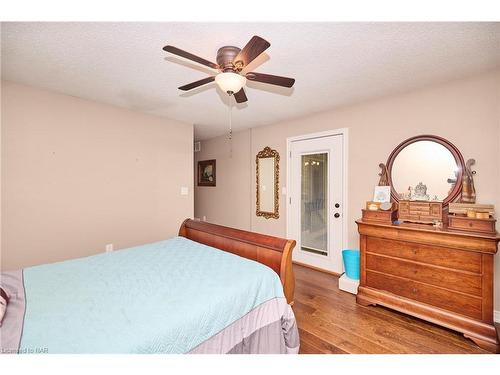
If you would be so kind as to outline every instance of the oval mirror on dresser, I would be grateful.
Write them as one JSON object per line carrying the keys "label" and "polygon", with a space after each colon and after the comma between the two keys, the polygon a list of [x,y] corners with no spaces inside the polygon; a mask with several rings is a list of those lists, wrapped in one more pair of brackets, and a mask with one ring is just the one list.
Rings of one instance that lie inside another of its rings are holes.
{"label": "oval mirror on dresser", "polygon": [[422,135],[407,139],[396,147],[387,160],[388,181],[391,188],[391,196],[396,202],[403,199],[442,201],[445,205],[454,200],[459,196],[461,189],[461,184],[465,163],[460,151],[449,141],[441,137],[429,135]]}

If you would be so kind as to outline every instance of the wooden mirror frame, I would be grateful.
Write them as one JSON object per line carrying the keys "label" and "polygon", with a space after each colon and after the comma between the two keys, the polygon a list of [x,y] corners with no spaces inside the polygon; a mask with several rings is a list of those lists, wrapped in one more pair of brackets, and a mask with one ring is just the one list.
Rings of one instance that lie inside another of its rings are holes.
{"label": "wooden mirror frame", "polygon": [[[447,140],[441,137],[432,135],[418,135],[420,136],[415,136],[408,139],[399,144],[392,152],[389,156],[386,164],[387,172],[387,180],[391,188],[391,197],[395,202],[399,202],[400,198],[393,185],[392,178],[392,169],[394,161],[399,153],[406,147],[411,144],[420,141],[432,141],[441,144],[450,151],[454,158],[458,167],[457,180],[453,189],[449,195],[443,200],[443,205],[447,205],[448,203],[453,202],[456,198],[460,196],[462,189],[462,181],[465,165],[463,157],[457,147]],[[381,164],[382,174],[384,174],[383,164]]]}
{"label": "wooden mirror frame", "polygon": [[[258,153],[256,157],[256,215],[265,217],[267,219],[271,218],[278,219],[279,217],[279,163],[280,157],[278,152],[267,146],[262,150]],[[259,187],[260,183],[259,174],[259,158],[274,158],[275,161],[274,166],[274,212],[268,212],[260,210],[260,191]]]}

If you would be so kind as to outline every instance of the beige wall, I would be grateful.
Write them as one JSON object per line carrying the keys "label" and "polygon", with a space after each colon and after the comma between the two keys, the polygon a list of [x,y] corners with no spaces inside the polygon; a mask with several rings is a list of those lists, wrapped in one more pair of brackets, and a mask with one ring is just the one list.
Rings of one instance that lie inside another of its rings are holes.
{"label": "beige wall", "polygon": [[195,179],[197,179],[197,161],[216,159],[216,187],[195,186],[195,217],[202,219],[206,215],[206,220],[211,222],[248,230],[251,226],[251,194],[255,191],[252,187],[252,176],[251,169],[254,165],[251,155],[250,131],[248,130],[233,134],[232,145],[227,136],[219,137],[207,142],[202,142],[201,152],[195,153]]}
{"label": "beige wall", "polygon": [[[192,151],[193,129],[191,125],[63,95],[9,82],[2,82],[1,118],[2,122],[2,270],[90,255],[104,251],[105,244],[112,243],[116,249],[164,239],[176,235],[182,219],[193,216],[193,156]],[[181,185],[189,188],[189,196],[180,196]]]}
{"label": "beige wall", "polygon": [[[349,128],[348,195],[348,242],[350,247],[358,246],[358,236],[355,220],[360,217],[361,209],[373,194],[373,188],[378,182],[378,162],[385,162],[392,149],[403,140],[418,134],[433,134],[447,138],[460,149],[465,159],[475,157],[477,174],[475,180],[479,203],[495,203],[500,211],[500,169],[498,163],[500,159],[500,138],[499,105],[500,69],[471,77],[414,91],[333,110],[268,126],[253,128],[250,132],[251,153],[249,157],[239,156],[243,160],[252,160],[251,173],[251,205],[243,200],[248,195],[246,189],[241,195],[242,204],[230,207],[244,217],[251,215],[251,224],[246,228],[259,232],[280,236],[286,236],[286,207],[282,194],[280,202],[280,218],[276,220],[258,217],[253,213],[255,205],[255,154],[266,146],[277,149],[281,156],[280,186],[286,186],[286,137],[334,129]],[[215,189],[212,196],[208,193],[202,196],[195,192],[195,213],[206,215],[208,220],[212,217],[223,218],[222,211],[228,209],[223,200],[215,198]],[[496,259],[496,309],[500,311],[500,257]],[[241,186],[218,186],[217,197],[224,197],[232,191],[237,191]],[[202,148],[209,148],[223,141],[219,138],[202,142]],[[210,208],[199,209],[207,199],[212,200]],[[222,167],[217,169],[218,175],[225,173]],[[222,224],[231,225],[230,221],[221,220]],[[247,148],[238,151],[244,155]]]}
{"label": "beige wall", "polygon": [[[500,213],[500,70],[497,79],[496,98],[497,96],[497,127],[498,131],[497,138],[498,142],[497,153],[497,172],[499,178],[497,188],[497,198],[495,203],[496,211]],[[500,250],[495,257],[495,280],[494,289],[495,299],[494,304],[495,312],[495,316],[494,318],[496,322],[500,322]],[[497,231],[500,231],[500,216],[497,212],[496,218],[497,218],[496,228],[497,226]],[[491,163],[494,164],[494,158]]]}

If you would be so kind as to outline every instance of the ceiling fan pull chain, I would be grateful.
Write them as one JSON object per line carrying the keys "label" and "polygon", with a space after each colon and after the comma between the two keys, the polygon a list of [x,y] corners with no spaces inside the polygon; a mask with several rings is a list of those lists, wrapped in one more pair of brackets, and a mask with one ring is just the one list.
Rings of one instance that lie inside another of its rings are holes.
{"label": "ceiling fan pull chain", "polygon": [[230,154],[230,158],[232,158],[232,107],[231,94],[229,94],[228,97],[228,101],[229,119],[229,138]]}

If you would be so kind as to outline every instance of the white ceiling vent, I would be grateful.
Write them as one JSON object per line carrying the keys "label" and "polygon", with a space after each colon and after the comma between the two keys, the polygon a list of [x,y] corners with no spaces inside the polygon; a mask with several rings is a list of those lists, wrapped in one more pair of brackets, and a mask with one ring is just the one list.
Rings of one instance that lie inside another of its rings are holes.
{"label": "white ceiling vent", "polygon": [[201,143],[199,140],[198,142],[194,142],[194,152],[200,152],[201,150]]}

